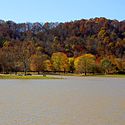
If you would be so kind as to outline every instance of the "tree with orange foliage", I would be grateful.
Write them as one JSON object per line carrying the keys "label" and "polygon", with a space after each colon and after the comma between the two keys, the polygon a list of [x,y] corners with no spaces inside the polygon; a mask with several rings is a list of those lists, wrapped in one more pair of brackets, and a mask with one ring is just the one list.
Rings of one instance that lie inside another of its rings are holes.
{"label": "tree with orange foliage", "polygon": [[52,65],[50,60],[45,60],[43,63],[44,70],[47,71],[52,71]]}
{"label": "tree with orange foliage", "polygon": [[44,71],[44,67],[43,63],[47,58],[47,56],[45,55],[39,55],[35,54],[31,56],[30,61],[30,70],[33,71],[37,71],[39,75],[40,70],[41,71]]}

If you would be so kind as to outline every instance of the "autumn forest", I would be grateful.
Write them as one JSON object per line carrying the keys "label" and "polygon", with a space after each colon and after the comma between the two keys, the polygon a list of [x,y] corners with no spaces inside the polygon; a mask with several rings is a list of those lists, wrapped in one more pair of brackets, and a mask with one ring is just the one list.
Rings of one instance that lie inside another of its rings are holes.
{"label": "autumn forest", "polygon": [[125,21],[112,20],[104,18],[95,18],[90,20],[85,19],[68,22],[62,23],[22,23],[18,24],[12,21],[6,21],[0,20],[0,72],[3,73],[21,72],[25,72],[25,76],[28,71],[38,72],[57,72],[55,71],[74,73],[86,73],[84,74],[90,73],[97,74],[95,73],[106,74],[117,74],[115,73],[124,74],[125,72]]}

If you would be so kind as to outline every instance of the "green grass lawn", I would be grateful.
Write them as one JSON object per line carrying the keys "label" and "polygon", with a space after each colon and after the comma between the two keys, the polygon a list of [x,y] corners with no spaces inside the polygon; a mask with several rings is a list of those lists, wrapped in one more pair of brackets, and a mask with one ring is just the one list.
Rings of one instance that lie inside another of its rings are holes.
{"label": "green grass lawn", "polygon": [[22,76],[12,75],[8,75],[2,74],[1,76],[0,74],[0,79],[56,79],[56,78],[45,76],[40,76],[42,75],[38,76],[34,76],[36,75],[30,76]]}
{"label": "green grass lawn", "polygon": [[72,74],[69,73],[65,74],[60,74],[61,77],[61,75],[64,76],[71,76],[84,77],[99,77],[112,78],[125,78],[125,74],[120,74],[106,75],[99,75],[87,74],[86,76],[83,74]]}
{"label": "green grass lawn", "polygon": [[93,75],[96,77],[104,77],[107,78],[105,77],[112,78],[125,78],[125,75],[119,74],[115,74],[111,75]]}
{"label": "green grass lawn", "polygon": [[[0,77],[0,79],[30,79],[28,80],[33,79],[59,79],[59,78],[47,76],[38,75],[26,76],[21,76],[9,74],[8,75],[4,74],[1,74]],[[112,75],[93,75],[91,74],[90,76],[90,74],[86,76],[79,74],[60,74],[60,76],[70,76],[85,77],[96,77],[100,78],[98,77],[102,78],[100,77],[105,78],[125,78],[125,75],[116,74]]]}

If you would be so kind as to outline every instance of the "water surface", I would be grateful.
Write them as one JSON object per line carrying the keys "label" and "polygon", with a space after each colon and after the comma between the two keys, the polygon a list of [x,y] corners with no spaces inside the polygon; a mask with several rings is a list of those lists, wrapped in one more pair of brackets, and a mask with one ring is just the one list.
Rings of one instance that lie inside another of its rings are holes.
{"label": "water surface", "polygon": [[83,78],[83,79],[49,80],[0,80],[0,125],[124,125],[125,123],[125,79],[101,78]]}

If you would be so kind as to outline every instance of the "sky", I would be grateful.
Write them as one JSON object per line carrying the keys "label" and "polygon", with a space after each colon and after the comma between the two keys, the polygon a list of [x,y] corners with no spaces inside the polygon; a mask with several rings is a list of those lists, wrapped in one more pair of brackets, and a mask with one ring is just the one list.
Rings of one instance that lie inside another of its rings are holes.
{"label": "sky", "polygon": [[77,20],[82,19],[86,19],[98,17],[105,17],[109,19],[116,19],[120,21],[123,20],[125,20],[125,0],[0,0],[0,19],[7,21],[7,20],[11,20],[18,23],[27,22],[64,22]]}

